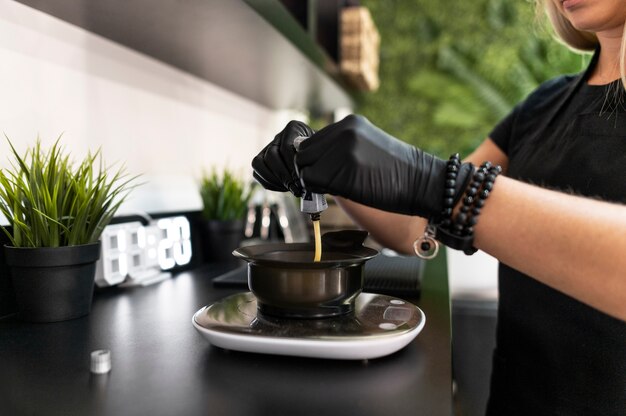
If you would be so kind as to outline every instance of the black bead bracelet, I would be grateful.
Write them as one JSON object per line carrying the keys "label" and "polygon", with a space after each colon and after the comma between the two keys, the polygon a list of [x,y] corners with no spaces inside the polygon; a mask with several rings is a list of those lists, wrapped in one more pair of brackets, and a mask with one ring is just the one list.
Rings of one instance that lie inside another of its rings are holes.
{"label": "black bead bracelet", "polygon": [[444,190],[443,205],[443,209],[441,213],[441,224],[445,226],[451,225],[451,219],[454,206],[454,196],[456,192],[456,181],[461,164],[459,153],[456,153],[451,155],[446,168],[446,178]]}
{"label": "black bead bracelet", "polygon": [[423,236],[414,241],[414,251],[420,257],[428,259],[435,257],[438,251],[437,240],[451,248],[461,250],[468,256],[478,251],[473,245],[474,235],[474,228],[478,221],[478,217],[492,189],[496,178],[502,171],[501,166],[494,166],[489,162],[485,162],[474,172],[470,181],[466,188],[462,198],[462,204],[456,216],[452,218],[455,201],[454,197],[456,190],[456,178],[461,165],[459,154],[455,154],[450,157],[447,165],[447,169],[442,212],[437,216],[430,219]]}
{"label": "black bead bracelet", "polygon": [[[473,246],[474,228],[478,221],[478,217],[490,193],[497,176],[502,170],[500,166],[494,166],[489,162],[484,162],[477,170],[474,175],[470,184],[466,190],[463,198],[459,213],[455,216],[452,228],[436,234],[436,238],[445,244],[458,249],[463,250],[465,254],[470,255],[478,250]],[[455,236],[457,241],[453,238],[449,235]]]}
{"label": "black bead bracelet", "polygon": [[456,181],[461,165],[460,155],[456,153],[450,156],[446,166],[446,174],[443,199],[443,208],[439,216],[429,222],[425,230],[424,235],[415,240],[413,244],[414,251],[416,255],[422,258],[429,259],[434,258],[438,252],[438,244],[435,238],[437,228],[435,224],[444,227],[449,227],[452,223],[452,215],[455,201],[454,197],[456,193]]}
{"label": "black bead bracelet", "polygon": [[453,222],[452,215],[455,203],[455,197],[457,193],[457,178],[461,168],[460,154],[456,153],[450,156],[446,166],[446,174],[442,204],[442,210],[438,216],[432,217],[425,229],[424,235],[414,241],[413,246],[416,255],[422,258],[429,259],[434,258],[438,252],[438,245],[436,237],[439,228],[447,229],[452,226]]}

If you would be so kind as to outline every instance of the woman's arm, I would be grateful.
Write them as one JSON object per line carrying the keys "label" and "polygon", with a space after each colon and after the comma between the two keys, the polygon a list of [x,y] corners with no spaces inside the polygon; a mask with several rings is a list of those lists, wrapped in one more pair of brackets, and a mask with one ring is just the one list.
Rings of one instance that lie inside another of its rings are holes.
{"label": "woman's arm", "polygon": [[426,224],[426,220],[420,217],[404,215],[380,210],[357,203],[334,195],[334,199],[357,225],[368,231],[373,238],[383,246],[405,254],[413,254],[412,244],[415,239],[424,232],[424,228]]}
{"label": "woman's arm", "polygon": [[[475,227],[475,246],[492,255],[504,263],[536,279],[605,313],[626,321],[626,206],[599,201],[548,190],[513,180],[500,175]],[[340,204],[358,224],[369,231],[378,242],[399,252],[412,253],[412,242],[424,232],[425,219],[380,211],[337,197]],[[507,157],[492,140],[488,139],[464,160],[480,165],[485,159],[501,165],[505,172],[508,165]]]}
{"label": "woman's arm", "polygon": [[566,194],[530,185],[504,177],[499,177],[475,227],[475,246],[494,256],[504,263],[562,292],[612,316],[626,321],[626,206]]}
{"label": "woman's arm", "polygon": [[[365,206],[339,197],[333,197],[352,219],[361,227],[369,231],[373,238],[382,245],[401,253],[413,254],[413,241],[423,234],[426,224],[426,220],[419,217],[392,213]],[[499,164],[505,171],[508,164],[508,158],[491,139],[486,139],[479,147],[464,160],[478,166],[484,161],[488,160],[495,164]]]}

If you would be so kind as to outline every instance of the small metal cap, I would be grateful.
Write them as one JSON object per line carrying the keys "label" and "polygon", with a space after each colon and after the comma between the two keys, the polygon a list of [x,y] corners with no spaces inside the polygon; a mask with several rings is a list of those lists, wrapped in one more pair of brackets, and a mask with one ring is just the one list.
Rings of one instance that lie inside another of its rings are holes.
{"label": "small metal cap", "polygon": [[102,349],[91,352],[91,372],[97,374],[103,374],[108,373],[111,369],[111,354],[110,350]]}

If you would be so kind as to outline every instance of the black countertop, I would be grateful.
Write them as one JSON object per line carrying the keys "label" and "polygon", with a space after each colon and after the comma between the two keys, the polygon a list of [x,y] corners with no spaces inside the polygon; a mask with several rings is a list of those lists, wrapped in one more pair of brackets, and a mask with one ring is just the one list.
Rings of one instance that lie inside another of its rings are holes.
{"label": "black countertop", "polygon": [[[438,258],[427,266],[420,299],[412,299],[424,312],[427,318],[425,328],[406,348],[390,356],[367,361],[342,361],[276,356],[227,351],[211,346],[191,325],[191,316],[201,307],[242,289],[215,289],[210,279],[225,270],[221,267],[206,265],[149,287],[128,289],[112,288],[96,292],[91,314],[87,317],[59,323],[43,324],[22,323],[10,317],[0,321],[0,415],[361,415],[452,415],[450,308],[444,255]],[[112,371],[106,375],[92,375],[89,370],[90,352],[102,348],[112,350]]]}

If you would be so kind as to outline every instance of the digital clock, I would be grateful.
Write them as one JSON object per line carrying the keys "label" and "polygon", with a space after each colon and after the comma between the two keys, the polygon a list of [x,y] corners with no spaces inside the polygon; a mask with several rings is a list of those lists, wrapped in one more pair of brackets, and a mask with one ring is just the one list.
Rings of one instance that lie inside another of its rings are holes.
{"label": "digital clock", "polygon": [[139,221],[135,221],[108,225],[103,231],[101,238],[101,257],[97,265],[95,282],[100,287],[111,286],[121,284],[144,285],[158,281],[169,276],[168,270],[191,263],[192,249],[190,224],[185,216],[172,217],[150,220],[146,226]]}

